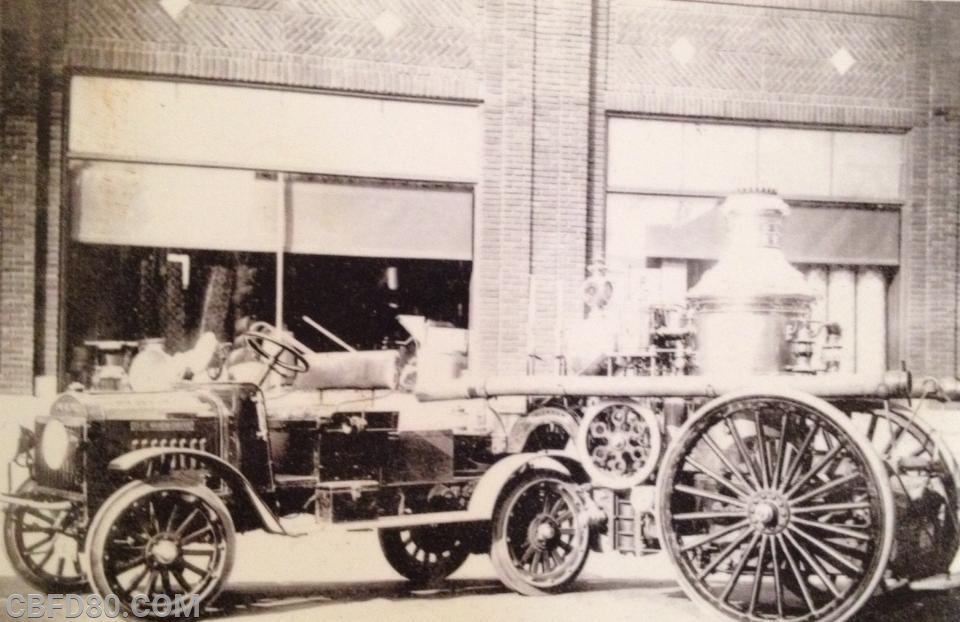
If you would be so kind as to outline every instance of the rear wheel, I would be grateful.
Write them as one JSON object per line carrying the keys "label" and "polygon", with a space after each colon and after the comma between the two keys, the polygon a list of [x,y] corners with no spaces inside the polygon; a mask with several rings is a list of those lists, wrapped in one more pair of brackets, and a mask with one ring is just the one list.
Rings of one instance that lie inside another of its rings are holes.
{"label": "rear wheel", "polygon": [[914,579],[947,572],[960,547],[960,518],[958,514],[958,482],[960,475],[956,461],[934,430],[913,411],[892,403],[888,408],[851,412],[850,416],[855,427],[865,435],[887,465],[898,514],[898,525],[891,568],[894,575]]}
{"label": "rear wheel", "polygon": [[460,568],[469,556],[470,552],[464,528],[457,525],[437,525],[400,529],[385,529],[379,531],[379,541],[386,560],[394,570],[415,584],[428,585],[441,581]]}
{"label": "rear wheel", "polygon": [[875,591],[887,566],[893,544],[894,504],[885,466],[867,439],[857,432],[843,413],[820,399],[797,393],[770,395],[739,393],[709,402],[683,427],[665,458],[658,482],[659,516],[664,548],[678,571],[680,583],[689,596],[723,618],[740,622],[770,620],[839,622],[852,616]]}
{"label": "rear wheel", "polygon": [[[4,544],[9,559],[16,573],[33,586],[48,593],[68,593],[84,591],[87,582],[80,565],[79,556],[83,540],[82,510],[77,504],[67,510],[41,510],[23,506],[11,507],[6,511],[3,528]],[[38,492],[35,482],[29,480],[18,489],[17,495],[22,497],[49,500]]]}
{"label": "rear wheel", "polygon": [[574,485],[566,476],[550,471],[532,470],[518,479],[500,503],[494,515],[491,559],[500,578],[507,587],[526,595],[538,595],[562,591],[574,581],[582,569],[589,551],[589,526],[583,504]]}
{"label": "rear wheel", "polygon": [[178,596],[189,607],[195,603],[189,598],[196,594],[201,610],[217,597],[232,567],[235,549],[235,532],[233,522],[223,502],[207,487],[171,481],[151,483],[136,480],[116,491],[104,504],[93,519],[85,551],[89,562],[92,587],[103,597],[115,593],[124,612],[135,612],[132,607],[136,598],[140,609],[159,595],[164,595],[175,601]]}

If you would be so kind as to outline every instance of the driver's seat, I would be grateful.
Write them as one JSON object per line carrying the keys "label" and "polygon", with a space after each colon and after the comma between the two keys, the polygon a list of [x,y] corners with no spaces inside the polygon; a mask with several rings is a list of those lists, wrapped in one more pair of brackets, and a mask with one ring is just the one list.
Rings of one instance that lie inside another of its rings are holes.
{"label": "driver's seat", "polygon": [[318,390],[335,389],[396,389],[401,355],[396,350],[373,350],[369,351],[308,353],[303,356],[309,364],[309,370],[297,375],[293,382],[294,389]]}

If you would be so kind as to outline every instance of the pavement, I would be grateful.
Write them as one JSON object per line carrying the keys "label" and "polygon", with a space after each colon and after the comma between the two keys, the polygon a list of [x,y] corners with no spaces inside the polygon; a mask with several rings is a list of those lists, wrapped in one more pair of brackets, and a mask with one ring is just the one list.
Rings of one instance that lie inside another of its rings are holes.
{"label": "pavement", "polygon": [[[686,597],[674,579],[673,571],[663,553],[639,558],[612,553],[591,555],[579,580],[568,593],[540,598],[522,597],[501,586],[487,556],[472,556],[462,568],[434,590],[413,590],[385,562],[373,532],[328,532],[293,538],[254,532],[238,536],[237,555],[231,577],[211,619],[266,622],[273,620],[334,621],[370,620],[379,622],[479,620],[539,622],[600,621],[702,622],[711,618]],[[954,622],[960,618],[960,588],[941,592],[902,592],[874,597],[855,617],[853,622]],[[0,397],[0,462],[5,462],[16,444],[16,423],[29,423],[35,413],[47,407],[38,399]],[[5,602],[10,595],[37,592],[14,575],[4,554],[0,554],[0,622],[13,618],[6,613]],[[943,434],[949,446],[960,456],[960,411],[937,410],[927,413],[926,419]],[[48,619],[67,620],[61,611]]]}

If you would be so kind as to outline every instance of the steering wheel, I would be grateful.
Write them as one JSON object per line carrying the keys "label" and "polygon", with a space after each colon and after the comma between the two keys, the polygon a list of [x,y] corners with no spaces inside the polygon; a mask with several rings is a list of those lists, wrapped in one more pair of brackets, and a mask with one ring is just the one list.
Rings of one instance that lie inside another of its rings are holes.
{"label": "steering wheel", "polygon": [[[308,371],[310,367],[308,362],[300,352],[290,345],[277,338],[270,335],[265,332],[251,330],[242,335],[245,344],[250,347],[260,361],[265,363],[268,367],[268,373],[277,369],[281,369],[295,375]],[[274,354],[268,353],[264,347],[264,343],[268,343],[278,348]],[[281,361],[281,355],[288,354],[293,357],[293,362]]]}

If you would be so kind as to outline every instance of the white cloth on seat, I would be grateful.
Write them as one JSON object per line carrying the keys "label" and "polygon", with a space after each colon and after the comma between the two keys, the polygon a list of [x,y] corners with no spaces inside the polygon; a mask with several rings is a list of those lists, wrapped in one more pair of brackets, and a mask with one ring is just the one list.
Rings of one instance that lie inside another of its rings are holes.
{"label": "white cloth on seat", "polygon": [[396,387],[399,369],[399,352],[395,350],[378,350],[374,351],[339,352],[323,352],[306,354],[305,358],[311,367],[307,372],[299,374],[292,385],[296,389],[392,389]]}

